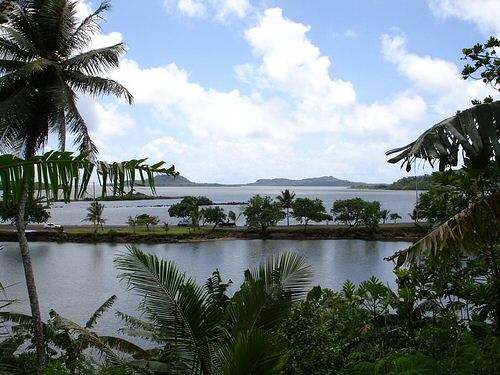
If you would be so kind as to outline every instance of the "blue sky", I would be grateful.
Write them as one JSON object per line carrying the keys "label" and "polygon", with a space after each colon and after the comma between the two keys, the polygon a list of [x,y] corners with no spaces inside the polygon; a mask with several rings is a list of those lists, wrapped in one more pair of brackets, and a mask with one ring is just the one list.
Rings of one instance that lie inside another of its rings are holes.
{"label": "blue sky", "polygon": [[[165,160],[194,182],[242,183],[272,177],[304,178],[327,175],[358,181],[388,182],[406,175],[399,167],[386,163],[385,151],[408,143],[433,124],[469,106],[471,99],[499,94],[479,82],[461,80],[461,49],[486,40],[489,35],[500,35],[500,0],[364,0],[341,1],[325,0],[150,0],[146,2],[114,0],[94,43],[96,47],[124,41],[129,49],[119,69],[109,74],[132,91],[136,102],[130,107],[113,98],[80,98],[79,105],[104,160],[121,160],[148,155],[152,161]],[[79,12],[82,17],[98,6],[98,1],[80,1]]]}

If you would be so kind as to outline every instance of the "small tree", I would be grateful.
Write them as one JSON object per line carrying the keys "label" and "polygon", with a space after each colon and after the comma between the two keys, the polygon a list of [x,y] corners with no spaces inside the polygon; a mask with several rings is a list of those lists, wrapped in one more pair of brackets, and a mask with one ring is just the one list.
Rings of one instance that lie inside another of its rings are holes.
{"label": "small tree", "polygon": [[[32,200],[26,208],[24,219],[26,225],[29,223],[45,223],[50,218],[50,214],[43,206],[38,200]],[[18,209],[14,207],[6,207],[0,204],[0,221],[11,221],[12,225],[17,225]]]}
{"label": "small tree", "polygon": [[245,216],[247,225],[251,228],[260,228],[261,234],[265,235],[269,226],[276,225],[278,221],[284,218],[285,216],[281,209],[281,205],[277,202],[273,202],[272,198],[268,196],[263,197],[259,195],[254,195],[248,202],[248,204],[243,211],[243,215]]}
{"label": "small tree", "polygon": [[365,201],[364,208],[362,212],[361,223],[367,227],[370,231],[374,231],[378,228],[380,217],[381,219],[381,212],[380,208],[381,208],[380,202],[376,201]]}
{"label": "small tree", "polygon": [[132,227],[133,231],[133,233],[135,233],[137,224],[137,216],[133,217],[128,215],[127,224]]}
{"label": "small tree", "polygon": [[358,197],[345,200],[338,200],[334,202],[331,212],[334,214],[335,220],[344,223],[350,229],[355,226],[362,224],[366,226],[371,230],[375,230],[378,226],[379,221],[381,217],[380,202],[376,201],[369,202]]}
{"label": "small tree", "polygon": [[390,220],[393,220],[394,222],[395,225],[397,223],[395,222],[399,219],[403,219],[402,218],[398,213],[391,213],[389,216]]}
{"label": "small tree", "polygon": [[304,229],[307,230],[307,226],[310,221],[318,222],[322,221],[326,219],[326,210],[321,199],[297,198],[292,205],[293,212],[292,214],[299,222],[304,223]]}
{"label": "small tree", "polygon": [[209,198],[202,196],[196,197],[192,196],[188,196],[183,198],[180,202],[171,206],[168,211],[171,217],[176,217],[184,219],[190,219],[192,227],[195,228],[199,226],[199,222],[202,217],[200,210],[200,206],[210,205],[214,203]]}
{"label": "small tree", "polygon": [[291,191],[287,189],[283,191],[281,191],[281,195],[277,196],[276,198],[281,206],[285,211],[286,212],[287,226],[289,226],[289,222],[290,210],[291,209],[294,202],[295,194],[294,192],[289,192]]}
{"label": "small tree", "polygon": [[207,207],[205,208],[201,211],[204,218],[207,223],[210,223],[214,224],[212,230],[215,230],[216,226],[226,220],[227,216],[222,207],[217,206],[215,207]]}
{"label": "small tree", "polygon": [[103,218],[103,215],[104,205],[96,201],[93,201],[87,209],[87,216],[81,221],[89,221],[93,223],[94,227],[94,232],[96,233],[100,225],[102,231],[103,230],[103,226],[107,220]]}
{"label": "small tree", "polygon": [[386,209],[382,209],[384,210],[380,210],[380,217],[382,220],[383,224],[385,224],[388,219],[389,219],[391,210]]}
{"label": "small tree", "polygon": [[361,223],[362,214],[364,207],[364,200],[358,197],[355,198],[335,201],[331,210],[332,213],[335,220],[336,221],[348,226],[348,230]]}
{"label": "small tree", "polygon": [[149,227],[151,225],[153,226],[158,224],[160,220],[157,216],[148,215],[147,213],[136,216],[136,221],[137,225],[146,226],[148,232],[150,230]]}

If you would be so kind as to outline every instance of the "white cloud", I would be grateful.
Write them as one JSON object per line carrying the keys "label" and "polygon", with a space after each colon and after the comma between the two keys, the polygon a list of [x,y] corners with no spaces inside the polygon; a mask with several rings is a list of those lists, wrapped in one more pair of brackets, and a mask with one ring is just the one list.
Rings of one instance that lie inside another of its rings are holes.
{"label": "white cloud", "polygon": [[500,37],[500,1],[496,0],[428,0],[429,7],[435,15],[441,18],[445,19],[449,17],[453,17],[476,24],[480,31],[486,35],[493,34]]}
{"label": "white cloud", "polygon": [[189,17],[212,17],[218,21],[225,22],[230,17],[245,18],[251,10],[250,0],[164,0],[164,4],[169,11],[173,11],[176,10]]}
{"label": "white cloud", "polygon": [[449,116],[455,113],[457,110],[470,107],[472,99],[482,99],[488,95],[496,95],[495,91],[480,81],[469,80],[465,81],[462,77],[458,68],[455,64],[441,59],[428,56],[419,56],[408,52],[406,46],[406,38],[401,35],[382,35],[382,51],[386,59],[396,65],[399,71],[415,84],[415,89],[435,98],[433,107],[436,112],[442,115]]}
{"label": "white cloud", "polygon": [[[404,92],[389,100],[367,104],[357,103],[355,90],[351,83],[331,78],[329,71],[330,62],[307,37],[308,27],[284,18],[280,10],[274,9],[265,13],[256,26],[245,33],[247,39],[261,60],[261,64],[257,66],[246,64],[235,69],[252,85],[253,95],[244,95],[239,90],[222,91],[206,88],[191,80],[188,72],[173,63],[161,67],[143,68],[136,62],[125,59],[112,77],[125,85],[134,95],[137,106],[149,106],[159,117],[158,138],[143,139],[142,154],[174,163],[183,174],[199,181],[248,181],[257,177],[279,175],[286,177],[295,177],[331,174],[348,169],[353,170],[359,166],[365,170],[367,163],[346,150],[365,149],[365,145],[370,144],[370,152],[379,146],[377,158],[370,156],[371,171],[386,167],[380,160],[385,160],[384,150],[408,141],[408,128],[425,115],[427,107],[423,99],[414,93]],[[314,146],[304,146],[301,141],[306,138],[314,138]],[[337,146],[339,150],[333,161],[331,151]],[[183,132],[182,141],[174,135]]]}
{"label": "white cloud", "polygon": [[262,57],[263,62],[259,69],[259,73],[281,89],[292,96],[301,100],[301,105],[312,110],[317,109],[321,106],[336,107],[348,105],[354,103],[356,96],[353,86],[350,82],[339,80],[334,80],[329,76],[330,61],[327,56],[322,56],[318,48],[308,39],[306,35],[310,28],[304,25],[284,18],[280,7],[266,10],[258,25],[246,31],[245,36],[257,55]]}

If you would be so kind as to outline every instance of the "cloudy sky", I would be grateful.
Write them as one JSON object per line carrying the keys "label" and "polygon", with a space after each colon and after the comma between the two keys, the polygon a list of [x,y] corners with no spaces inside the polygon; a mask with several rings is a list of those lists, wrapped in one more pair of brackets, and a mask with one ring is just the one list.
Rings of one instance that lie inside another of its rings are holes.
{"label": "cloudy sky", "polygon": [[[102,24],[104,30],[95,38],[94,47],[124,41],[128,46],[128,53],[111,76],[127,87],[135,97],[132,107],[113,98],[79,98],[79,106],[99,148],[101,160],[120,160],[148,156],[151,161],[164,160],[191,180],[201,182],[242,183],[272,177],[303,178],[330,175],[355,181],[388,182],[406,175],[398,166],[387,164],[385,151],[408,143],[433,124],[469,106],[471,99],[499,95],[479,81],[464,81],[460,74],[464,61],[460,60],[462,48],[484,41],[491,35],[500,36],[500,1],[496,0],[200,0],[159,0],[137,1],[114,0]],[[79,9],[81,16],[100,5],[96,0],[81,1]]]}

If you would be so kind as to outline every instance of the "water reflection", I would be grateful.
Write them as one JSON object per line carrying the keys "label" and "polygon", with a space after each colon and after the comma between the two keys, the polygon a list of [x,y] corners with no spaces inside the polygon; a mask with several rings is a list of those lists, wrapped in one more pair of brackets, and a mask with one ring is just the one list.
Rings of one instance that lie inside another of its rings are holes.
{"label": "water reflection", "polygon": [[[294,251],[303,255],[314,270],[313,284],[338,290],[346,279],[358,283],[374,275],[380,278],[384,283],[393,284],[392,265],[382,259],[397,250],[408,246],[407,242],[393,242],[350,240],[236,240],[193,243],[143,245],[138,246],[146,251],[166,259],[175,261],[179,268],[202,283],[208,278],[215,269],[219,269],[224,279],[233,281],[232,292],[243,282],[243,270],[254,267],[271,255],[276,256],[285,251]],[[41,303],[41,309],[46,318],[49,310],[54,309],[62,315],[79,323],[84,323],[97,307],[114,293],[119,297],[114,308],[123,312],[134,314],[139,301],[138,297],[126,290],[126,285],[117,281],[117,273],[112,262],[117,253],[126,250],[125,245],[101,244],[80,244],[32,243],[31,248],[33,264]],[[18,283],[8,290],[9,297],[23,301],[16,307],[18,311],[28,312],[27,296],[19,251],[17,243],[4,243],[4,250],[0,252],[0,281],[6,285]],[[98,329],[102,334],[115,334],[121,323],[111,312],[102,320]]]}

